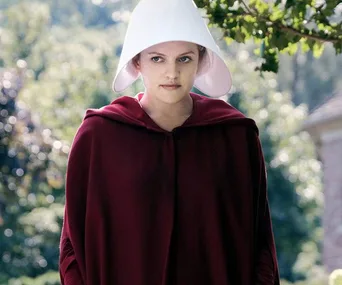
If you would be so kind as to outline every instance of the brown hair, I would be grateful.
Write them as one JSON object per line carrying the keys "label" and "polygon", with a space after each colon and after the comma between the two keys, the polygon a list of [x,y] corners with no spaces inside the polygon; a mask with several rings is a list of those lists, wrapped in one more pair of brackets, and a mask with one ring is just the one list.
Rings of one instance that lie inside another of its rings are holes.
{"label": "brown hair", "polygon": [[199,51],[199,62],[200,64],[206,52],[206,48],[200,45],[198,45]]}

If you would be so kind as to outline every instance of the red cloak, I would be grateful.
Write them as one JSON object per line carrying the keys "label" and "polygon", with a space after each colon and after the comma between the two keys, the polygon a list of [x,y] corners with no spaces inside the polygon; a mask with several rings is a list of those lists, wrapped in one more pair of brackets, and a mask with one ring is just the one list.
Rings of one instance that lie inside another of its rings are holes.
{"label": "red cloak", "polygon": [[[100,109],[89,109],[74,139],[68,162],[66,182],[66,201],[64,221],[60,243],[60,276],[63,285],[278,285],[279,277],[275,246],[267,196],[264,160],[255,122],[222,100],[207,98],[190,92],[194,102],[193,112],[183,125],[170,132],[161,129],[140,106],[136,98],[124,96],[114,100],[111,104]],[[137,95],[140,100],[143,93]]]}

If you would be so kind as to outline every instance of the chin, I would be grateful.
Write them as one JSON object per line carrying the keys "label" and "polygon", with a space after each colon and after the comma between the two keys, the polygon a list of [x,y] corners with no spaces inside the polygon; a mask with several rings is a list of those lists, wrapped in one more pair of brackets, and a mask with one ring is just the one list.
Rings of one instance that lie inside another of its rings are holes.
{"label": "chin", "polygon": [[160,93],[160,96],[158,96],[160,100],[166,103],[172,104],[177,103],[181,101],[187,97],[189,92],[188,93],[182,92],[162,91],[164,92]]}

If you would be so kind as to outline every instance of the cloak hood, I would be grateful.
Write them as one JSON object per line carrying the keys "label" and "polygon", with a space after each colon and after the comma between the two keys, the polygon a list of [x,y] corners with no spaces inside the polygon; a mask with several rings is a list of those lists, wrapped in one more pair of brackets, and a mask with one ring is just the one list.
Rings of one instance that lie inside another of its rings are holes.
{"label": "cloak hood", "polygon": [[[254,120],[246,117],[244,114],[226,102],[220,99],[209,98],[192,92],[189,93],[193,100],[193,111],[190,117],[180,126],[174,129],[175,130],[181,128],[196,127],[212,125],[225,123],[228,124],[242,124],[254,128],[258,135],[258,129]],[[167,132],[158,126],[141,107],[139,103],[144,93],[140,92],[135,97],[123,96],[116,99],[110,104],[98,109],[87,109],[84,120],[93,116],[100,116],[112,120],[118,121],[127,124],[146,128],[153,131],[160,132]]]}

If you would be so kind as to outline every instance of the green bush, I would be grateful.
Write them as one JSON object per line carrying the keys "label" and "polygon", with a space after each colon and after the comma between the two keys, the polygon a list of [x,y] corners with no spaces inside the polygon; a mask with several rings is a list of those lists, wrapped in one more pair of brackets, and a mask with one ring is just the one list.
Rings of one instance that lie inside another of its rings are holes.
{"label": "green bush", "polygon": [[60,285],[60,277],[58,272],[52,271],[48,271],[48,272],[35,278],[26,277],[26,276],[18,278],[19,279],[10,279],[8,285]]}

